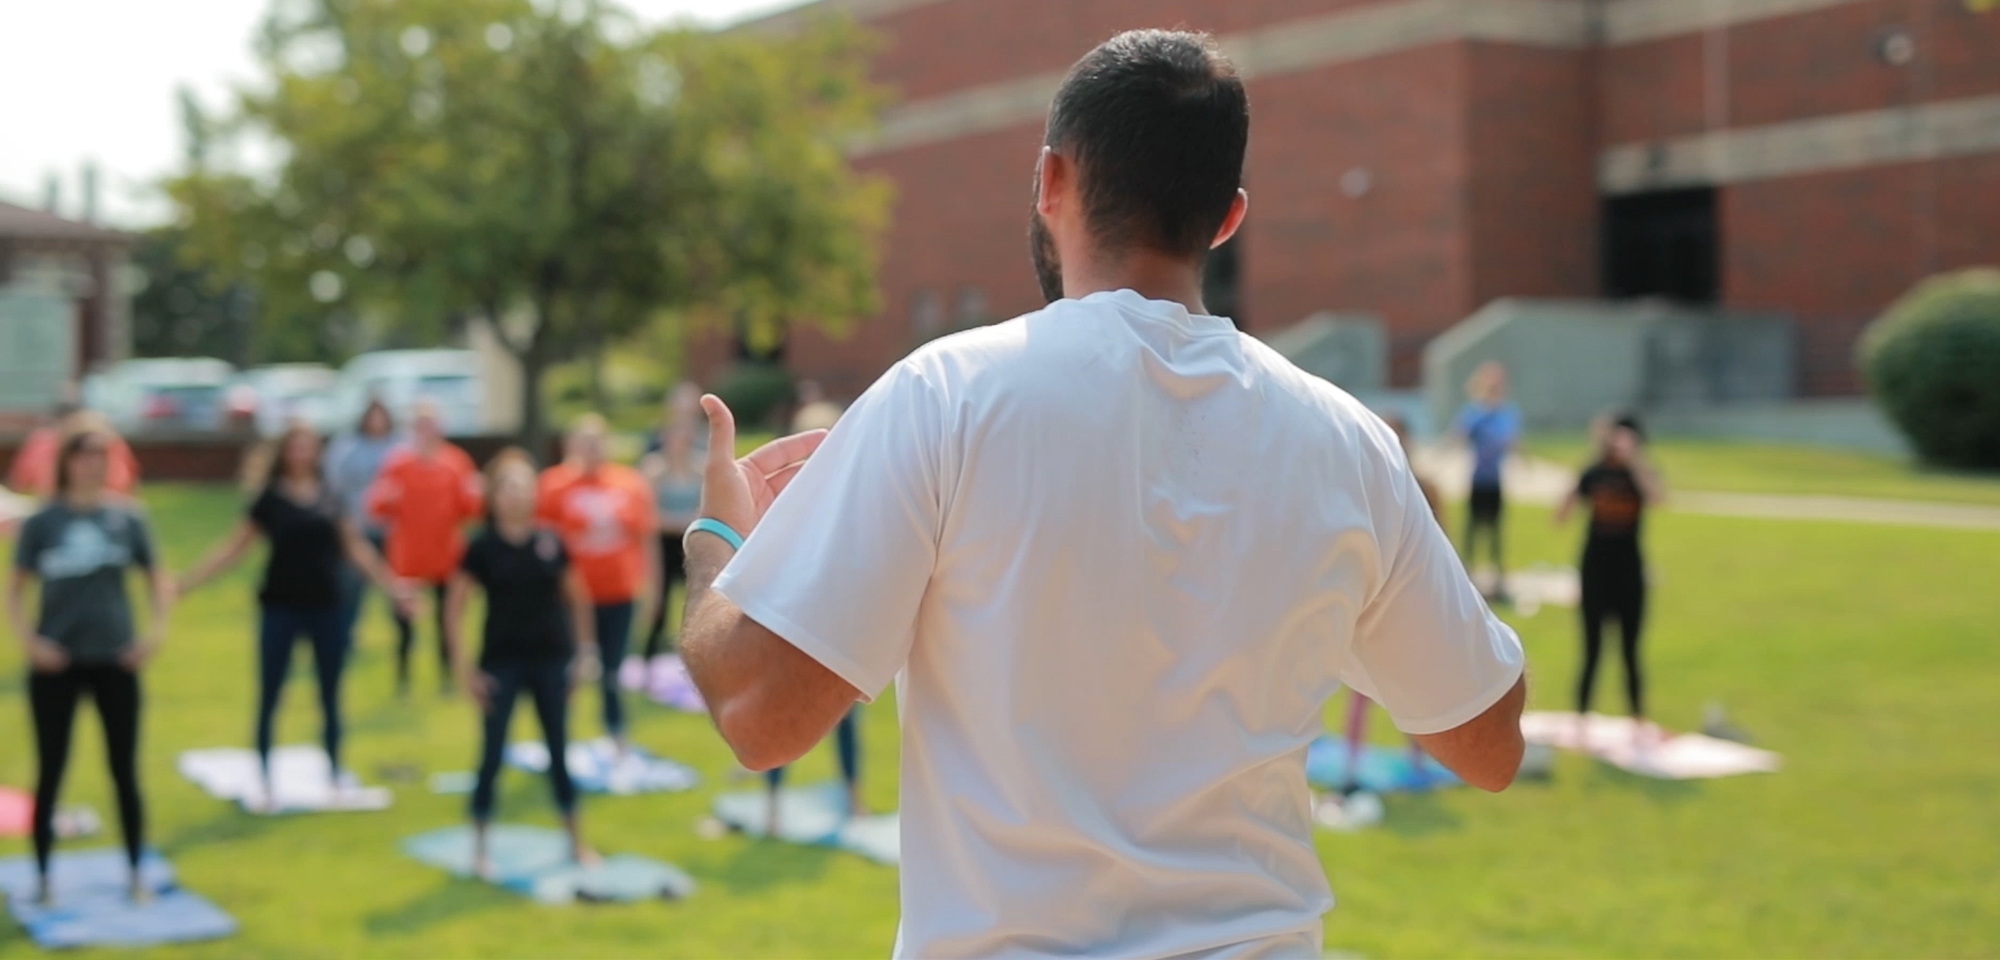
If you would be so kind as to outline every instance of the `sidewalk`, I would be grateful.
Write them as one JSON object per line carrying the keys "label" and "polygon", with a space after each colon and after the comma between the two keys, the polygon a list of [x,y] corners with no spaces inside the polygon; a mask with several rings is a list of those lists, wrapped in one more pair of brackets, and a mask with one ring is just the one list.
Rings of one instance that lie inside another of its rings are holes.
{"label": "sidewalk", "polygon": [[[1942,502],[1814,495],[1752,494],[1670,490],[1665,508],[1677,512],[1762,519],[1821,521],[2000,531],[2000,507]],[[1531,457],[1515,456],[1506,463],[1502,479],[1510,502],[1542,506],[1555,506],[1575,486],[1575,472],[1564,465]],[[1468,493],[1471,462],[1469,450],[1429,447],[1416,450],[1412,459],[1416,469],[1435,483],[1448,503],[1461,503]]]}

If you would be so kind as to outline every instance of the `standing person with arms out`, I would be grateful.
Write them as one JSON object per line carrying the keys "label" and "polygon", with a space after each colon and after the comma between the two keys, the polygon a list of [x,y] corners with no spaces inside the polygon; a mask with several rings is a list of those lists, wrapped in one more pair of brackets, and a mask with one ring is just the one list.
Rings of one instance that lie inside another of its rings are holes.
{"label": "standing person with arms out", "polygon": [[1523,654],[1517,638],[1484,604],[1430,513],[1392,432],[1355,400],[1202,309],[1203,261],[1242,224],[1248,201],[1240,186],[1250,113],[1242,81],[1205,35],[1139,30],[1114,37],[1079,61],[1056,94],[1036,172],[1029,250],[1050,306],[1021,318],[934,341],[897,364],[849,408],[833,433],[790,436],[731,463],[734,423],[721,400],[703,398],[713,426],[702,513],[687,538],[692,599],[682,650],[722,735],[748,767],[767,770],[803,755],[854,705],[897,681],[902,724],[900,956],[1321,956],[1322,916],[1333,904],[1316,850],[1303,757],[1343,683],[1370,695],[1433,756],[1473,785],[1496,791],[1511,783],[1522,753]]}
{"label": "standing person with arms out", "polygon": [[[344,517],[354,524],[378,554],[386,553],[386,531],[367,511],[367,495],[392,450],[398,445],[393,416],[380,400],[371,398],[353,432],[342,435],[328,445],[325,455],[325,481],[333,495],[340,500]],[[350,565],[344,571],[342,583],[342,632],[352,639],[365,598],[367,575],[363,569]],[[396,607],[392,596],[391,614],[408,614]]]}
{"label": "standing person with arms out", "polygon": [[[38,760],[32,835],[39,880],[38,903],[51,902],[49,866],[54,844],[54,814],[68,760],[77,705],[86,693],[93,699],[101,721],[131,875],[131,895],[141,901],[151,893],[140,881],[139,862],[144,843],[144,816],[137,762],[141,700],[139,673],[163,644],[173,596],[171,576],[156,563],[148,524],[136,505],[107,489],[112,436],[98,429],[84,429],[60,440],[54,462],[53,499],[23,524],[17,543],[7,599],[10,624],[24,643],[30,668],[27,687]],[[152,591],[151,623],[143,635],[136,628],[124,580],[132,569],[146,573]],[[39,581],[39,605],[31,616],[26,593]]]}
{"label": "standing person with arms out", "polygon": [[[442,641],[442,602],[445,582],[457,567],[464,548],[463,526],[483,512],[479,475],[467,453],[445,440],[437,407],[429,401],[421,401],[414,410],[410,441],[392,450],[367,494],[367,513],[386,528],[386,557],[391,570],[401,579],[430,586],[437,605],[442,690],[451,690],[450,666]],[[400,696],[407,696],[410,684],[410,656],[415,638],[414,615],[398,610],[397,690]]]}
{"label": "standing person with arms out", "polygon": [[259,591],[258,671],[259,689],[254,742],[263,776],[263,792],[255,804],[268,811],[277,807],[270,761],[274,721],[296,643],[303,634],[311,645],[323,719],[322,742],[336,790],[352,784],[342,765],[341,681],[350,643],[343,602],[343,567],[350,562],[405,608],[412,598],[363,536],[323,476],[322,440],[310,427],[294,423],[265,456],[267,475],[254,485],[258,492],[238,526],[203,562],[179,581],[182,597],[238,564],[261,536],[270,546]]}
{"label": "standing person with arms out", "polygon": [[[533,462],[517,447],[499,454],[488,467],[491,509],[488,523],[467,548],[460,569],[452,575],[444,606],[444,640],[461,683],[482,716],[482,752],[470,808],[475,834],[474,871],[485,880],[493,877],[487,837],[514,702],[522,692],[531,697],[550,757],[549,778],[577,862],[593,863],[597,857],[583,841],[577,810],[577,793],[567,766],[567,708],[572,686],[593,681],[600,672],[590,599],[557,534],[535,525],[536,477]],[[461,628],[465,607],[475,588],[486,592],[487,610],[477,665],[470,658]]]}
{"label": "standing person with arms out", "polygon": [[1490,599],[1504,602],[1506,570],[1503,553],[1504,495],[1502,481],[1505,461],[1518,443],[1522,427],[1520,410],[1508,400],[1507,371],[1498,361],[1488,361],[1477,368],[1467,382],[1468,401],[1454,422],[1454,432],[1472,448],[1473,464],[1463,549],[1468,570],[1475,563],[1478,538],[1482,530],[1488,538],[1495,579]]}
{"label": "standing person with arms out", "polygon": [[663,658],[673,655],[675,645],[667,623],[674,585],[685,582],[685,560],[682,550],[682,537],[689,523],[698,517],[702,475],[699,387],[684,381],[676,386],[668,398],[661,428],[651,438],[640,465],[641,474],[653,490],[659,527],[658,540],[659,552],[657,598],[647,629],[642,659],[630,677],[621,677],[621,684],[631,689],[656,683],[660,674],[671,667]]}
{"label": "standing person with arms out", "polygon": [[1588,531],[1580,564],[1583,658],[1576,699],[1579,718],[1588,715],[1601,652],[1603,621],[1614,617],[1619,623],[1628,702],[1641,741],[1647,729],[1639,648],[1646,604],[1646,574],[1640,540],[1644,510],[1664,501],[1665,488],[1644,453],[1644,430],[1636,416],[1624,413],[1615,419],[1603,418],[1594,426],[1598,458],[1582,472],[1576,487],[1556,509],[1556,523],[1565,524],[1580,500],[1589,504]]}
{"label": "standing person with arms out", "polygon": [[606,666],[599,681],[604,729],[622,755],[628,745],[626,721],[616,674],[625,656],[636,605],[650,618],[661,559],[653,492],[636,470],[607,460],[607,425],[601,416],[587,413],[576,422],[567,439],[567,460],[543,472],[539,484],[537,516],[560,532],[570,557],[588,589],[593,606],[595,635]]}

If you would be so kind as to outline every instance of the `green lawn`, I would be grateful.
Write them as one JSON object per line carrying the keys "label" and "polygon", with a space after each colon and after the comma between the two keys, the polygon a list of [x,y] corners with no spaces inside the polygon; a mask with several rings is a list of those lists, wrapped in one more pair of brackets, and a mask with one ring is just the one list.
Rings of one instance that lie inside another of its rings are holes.
{"label": "green lawn", "polygon": [[[1565,756],[1548,783],[1524,783],[1498,798],[1464,791],[1390,800],[1386,827],[1359,835],[1323,834],[1319,844],[1341,904],[1329,921],[1328,947],[1359,956],[1990,956],[2000,952],[1999,725],[1994,724],[1996,590],[1965,588],[1992,575],[2000,534],[1663,515],[1648,527],[1658,583],[1649,655],[1657,717],[1675,727],[1691,726],[1711,699],[1787,760],[1782,774],[1688,784],[1652,783]],[[895,925],[895,872],[851,857],[732,838],[701,840],[693,829],[732,765],[704,720],[643,708],[635,732],[650,747],[698,766],[709,786],[690,795],[591,801],[585,816],[603,850],[641,852],[683,865],[704,887],[685,903],[548,909],[428,870],[396,852],[399,838],[459,820],[463,798],[432,796],[421,783],[400,785],[389,813],[257,820],[202,795],[172,770],[177,750],[247,742],[252,718],[248,570],[185,603],[169,648],[148,676],[147,776],[155,842],[175,859],[185,883],[234,913],[244,928],[235,940],[163,951],[170,956],[592,957],[671,956],[868,957],[887,953]],[[353,765],[372,779],[391,764],[430,772],[470,766],[476,724],[466,704],[425,694],[404,705],[390,697],[388,630],[372,607],[348,687]],[[159,487],[150,498],[169,560],[183,567],[230,523],[234,497],[217,490]],[[1576,632],[1569,611],[1548,610],[1518,623],[1530,648],[1540,707],[1569,701]],[[32,776],[16,646],[0,651],[0,715],[20,718],[0,756],[0,782],[25,786]],[[892,805],[896,726],[886,702],[866,715],[872,802]],[[1517,562],[1567,560],[1575,533],[1552,530],[1543,511],[1510,514]],[[85,723],[67,797],[112,812],[93,720]],[[504,818],[551,823],[541,780],[510,774],[502,797]],[[310,741],[317,731],[304,658],[280,725],[284,741]],[[0,928],[0,958],[36,952],[18,930]],[[831,773],[824,749],[801,766],[801,782]],[[595,696],[581,697],[576,716],[584,733],[595,731]],[[24,851],[21,841],[2,841],[0,856]],[[1606,681],[1599,704],[1618,706]]]}
{"label": "green lawn", "polygon": [[[1652,443],[1652,454],[1673,488],[1714,492],[1829,495],[2000,505],[2000,474],[1966,474],[1929,470],[1894,457],[1828,448],[1753,444],[1669,438]],[[1535,436],[1525,445],[1529,452],[1561,463],[1582,465],[1589,456],[1586,441],[1579,436]]]}

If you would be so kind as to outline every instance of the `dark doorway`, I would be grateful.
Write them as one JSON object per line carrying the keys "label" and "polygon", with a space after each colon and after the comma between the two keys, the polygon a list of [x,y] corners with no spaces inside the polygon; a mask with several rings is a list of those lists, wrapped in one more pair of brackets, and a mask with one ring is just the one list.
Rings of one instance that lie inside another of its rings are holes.
{"label": "dark doorway", "polygon": [[1682,303],[1707,304],[1720,300],[1719,245],[1715,188],[1697,188],[1656,192],[1609,198],[1603,207],[1605,224],[1603,274],[1604,293],[1611,298],[1661,297]]}
{"label": "dark doorway", "polygon": [[1240,233],[1222,246],[1209,252],[1204,268],[1202,298],[1209,314],[1230,319],[1241,330],[1244,326],[1240,288],[1240,254],[1242,243]]}

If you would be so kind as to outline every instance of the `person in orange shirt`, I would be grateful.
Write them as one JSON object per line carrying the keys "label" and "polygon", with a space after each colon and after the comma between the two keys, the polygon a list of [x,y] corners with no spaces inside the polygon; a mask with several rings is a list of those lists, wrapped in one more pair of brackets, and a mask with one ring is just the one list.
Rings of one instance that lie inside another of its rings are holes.
{"label": "person in orange shirt", "polygon": [[608,461],[606,454],[607,425],[600,415],[587,414],[578,420],[567,438],[565,461],[543,472],[539,485],[537,516],[558,531],[590,595],[603,666],[599,677],[604,726],[621,750],[626,746],[625,718],[617,679],[637,607],[650,614],[661,560],[656,507],[650,486],[636,469]]}
{"label": "person in orange shirt", "polygon": [[62,403],[55,408],[49,421],[31,432],[25,439],[8,470],[7,485],[19,494],[42,498],[52,495],[58,447],[69,436],[88,431],[108,437],[106,491],[125,496],[133,495],[139,479],[139,465],[129,445],[115,433],[102,415],[71,403]]}
{"label": "person in orange shirt", "polygon": [[[410,441],[389,454],[366,496],[367,512],[386,528],[386,559],[393,573],[405,580],[430,585],[438,622],[441,689],[450,692],[452,674],[443,640],[443,592],[453,572],[458,569],[465,544],[462,527],[482,514],[484,507],[480,478],[472,459],[460,448],[445,440],[436,405],[422,401],[413,412]],[[411,618],[398,610],[397,682],[399,695],[408,695],[410,676],[409,661],[416,631]]]}

